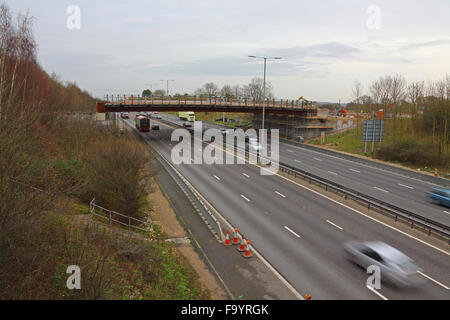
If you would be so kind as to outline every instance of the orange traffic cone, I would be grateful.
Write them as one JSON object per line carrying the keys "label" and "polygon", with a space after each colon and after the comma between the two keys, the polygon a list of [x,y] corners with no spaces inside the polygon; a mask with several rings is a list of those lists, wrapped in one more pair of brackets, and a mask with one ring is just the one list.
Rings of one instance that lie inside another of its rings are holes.
{"label": "orange traffic cone", "polygon": [[249,244],[250,246],[250,242],[251,241],[247,240],[247,244],[245,254],[244,252],[243,257],[248,258],[252,257],[252,255],[250,251]]}
{"label": "orange traffic cone", "polygon": [[232,243],[234,245],[239,245],[240,243],[238,236],[238,230],[236,227],[234,230],[234,237]]}
{"label": "orange traffic cone", "polygon": [[307,300],[311,300],[311,296],[308,294],[307,293],[305,297],[306,299]]}
{"label": "orange traffic cone", "polygon": [[437,177],[438,176],[438,172],[436,167],[435,170],[434,176]]}
{"label": "orange traffic cone", "polygon": [[229,234],[229,232],[227,229],[226,236],[226,237],[224,245],[231,245]]}
{"label": "orange traffic cone", "polygon": [[245,245],[246,241],[245,243],[245,238],[242,234],[242,238],[239,248],[237,250],[240,252],[244,252],[246,249]]}

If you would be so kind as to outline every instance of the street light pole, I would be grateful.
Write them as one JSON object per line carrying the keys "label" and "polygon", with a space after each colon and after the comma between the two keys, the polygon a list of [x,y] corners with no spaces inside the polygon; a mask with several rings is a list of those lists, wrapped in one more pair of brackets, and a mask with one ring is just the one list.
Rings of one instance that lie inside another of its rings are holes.
{"label": "street light pole", "polygon": [[168,85],[169,81],[176,81],[174,80],[159,80],[162,81],[166,81],[167,82],[166,91],[167,96],[169,96],[169,92]]}
{"label": "street light pole", "polygon": [[266,88],[266,64],[267,60],[276,60],[283,59],[280,57],[261,57],[250,55],[247,57],[254,58],[259,58],[264,59],[264,69],[263,88],[263,97],[262,102],[263,106],[262,119],[262,129],[264,132],[265,114],[265,106]]}

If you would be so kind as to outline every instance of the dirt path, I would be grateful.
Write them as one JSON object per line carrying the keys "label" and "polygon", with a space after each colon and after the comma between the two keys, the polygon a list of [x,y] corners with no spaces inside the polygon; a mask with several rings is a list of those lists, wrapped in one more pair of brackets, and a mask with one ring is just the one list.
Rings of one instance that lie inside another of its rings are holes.
{"label": "dirt path", "polygon": [[[162,230],[170,238],[177,238],[182,239],[188,236],[176,217],[176,215],[169,203],[162,193],[157,183],[152,180],[154,192],[148,195],[147,199],[152,206],[151,219],[162,228]],[[183,243],[177,245],[177,248],[181,253],[189,262],[196,272],[198,273],[200,280],[209,290],[213,299],[218,300],[228,299],[227,295],[211,272],[209,270],[198,254],[190,243],[183,242]]]}

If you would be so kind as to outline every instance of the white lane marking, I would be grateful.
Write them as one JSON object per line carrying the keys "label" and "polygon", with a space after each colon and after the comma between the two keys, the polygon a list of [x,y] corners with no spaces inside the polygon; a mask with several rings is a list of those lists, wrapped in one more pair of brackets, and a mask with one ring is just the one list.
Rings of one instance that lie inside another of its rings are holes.
{"label": "white lane marking", "polygon": [[250,178],[250,176],[245,173],[243,173],[241,174],[248,178]]}
{"label": "white lane marking", "polygon": [[[300,184],[279,174],[275,174],[279,177],[294,184],[315,194],[339,205],[358,214],[378,223],[386,227],[417,241],[442,253],[450,256],[450,252],[448,252],[427,242],[422,240],[407,233],[403,231],[379,220],[361,212],[349,206],[342,203],[323,194],[319,192],[307,187]],[[261,166],[255,165],[263,170],[269,171]]]}
{"label": "white lane marking", "polygon": [[214,178],[215,178],[220,181],[221,180],[218,176],[214,175],[213,174]]}
{"label": "white lane marking", "polygon": [[450,212],[444,211],[443,210],[444,213],[449,214],[450,214]]}
{"label": "white lane marking", "polygon": [[284,198],[286,198],[286,196],[282,194],[277,191],[275,191],[275,193]]}
{"label": "white lane marking", "polygon": [[[377,219],[365,214],[360,211],[327,196],[319,192],[298,183],[292,180],[277,173],[276,175],[279,177],[313,193],[328,200],[369,219],[378,223],[407,237],[415,240],[446,255],[450,256],[450,252],[444,250],[429,243],[390,225]],[[300,298],[304,299],[287,281],[283,278],[286,285],[290,285],[288,287]],[[256,164],[251,164],[272,174],[274,174],[267,169]],[[271,268],[273,272],[280,276],[281,276],[275,269]],[[268,262],[260,255],[258,255],[261,260]],[[237,156],[235,157],[245,160],[241,157]],[[350,161],[345,159],[343,160]],[[228,153],[228,151],[224,151]]]}
{"label": "white lane marking", "polygon": [[330,171],[327,172],[334,175],[339,175],[337,173]]}
{"label": "white lane marking", "polygon": [[354,169],[351,168],[348,170],[353,171],[359,173],[361,173],[361,171]]}
{"label": "white lane marking", "polygon": [[434,279],[420,271],[418,271],[418,273],[432,281],[441,286],[447,290],[450,290],[450,288],[447,286]]}
{"label": "white lane marking", "polygon": [[298,238],[301,238],[301,236],[296,233],[288,227],[286,226],[284,226],[284,228],[293,234]]}
{"label": "white lane marking", "polygon": [[341,230],[343,230],[343,228],[328,220],[326,220],[326,222],[332,225]]}
{"label": "white lane marking", "polygon": [[398,185],[411,189],[415,189],[413,187],[409,186],[399,183],[398,184]]}
{"label": "white lane marking", "polygon": [[296,159],[293,161],[300,163],[302,163],[302,161]]}
{"label": "white lane marking", "polygon": [[295,151],[287,149],[288,152],[293,153]]}
{"label": "white lane marking", "polygon": [[369,286],[366,286],[368,289],[380,297],[384,300],[388,300],[388,298],[387,298],[380,293],[375,289]]}
{"label": "white lane marking", "polygon": [[313,158],[318,161],[322,161],[322,159],[317,158]]}
{"label": "white lane marking", "polygon": [[243,195],[241,194],[242,199],[243,198],[248,202],[250,202],[250,200]]}
{"label": "white lane marking", "polygon": [[377,187],[373,187],[373,188],[383,192],[387,193],[389,192],[385,190]]}

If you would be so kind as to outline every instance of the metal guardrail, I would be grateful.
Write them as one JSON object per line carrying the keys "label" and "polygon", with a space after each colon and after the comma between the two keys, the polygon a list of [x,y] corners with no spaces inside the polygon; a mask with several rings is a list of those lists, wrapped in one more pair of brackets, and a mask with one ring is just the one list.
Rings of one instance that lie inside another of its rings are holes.
{"label": "metal guardrail", "polygon": [[[450,228],[447,226],[404,209],[385,202],[352,189],[294,167],[283,163],[279,163],[279,167],[282,171],[295,176],[295,177],[300,176],[308,180],[324,186],[326,190],[332,189],[343,194],[346,200],[348,197],[366,204],[369,210],[373,207],[388,213],[394,217],[395,221],[397,221],[399,217],[406,220],[410,224],[411,228],[417,227],[421,227],[419,230],[425,229],[430,236],[432,231],[440,236],[448,239],[448,243],[450,246]],[[164,120],[162,122],[181,127],[179,124]],[[245,149],[246,156],[249,155],[249,151]],[[193,131],[193,128],[186,128],[190,131]],[[263,159],[270,161],[269,157]]]}
{"label": "metal guardrail", "polygon": [[448,239],[448,244],[450,244],[450,229],[448,226],[421,216],[402,208],[398,207],[349,188],[299,169],[284,164],[279,166],[281,170],[295,176],[300,176],[310,181],[313,181],[325,187],[326,191],[329,189],[333,189],[343,194],[345,198],[349,197],[366,204],[369,210],[372,207],[387,212],[395,217],[395,222],[400,217],[406,220],[410,223],[411,229],[415,225],[427,230],[429,235],[434,232]]}
{"label": "metal guardrail", "polygon": [[[131,228],[147,232],[150,230],[150,225],[145,221],[138,219],[107,209],[95,204],[95,198],[93,198],[90,203],[90,213],[98,217],[108,220],[110,225],[114,222],[126,227],[130,229]],[[101,213],[97,213],[95,210],[96,208],[101,210]],[[117,216],[123,218],[120,220],[116,219]],[[141,228],[142,225],[146,226],[148,228]],[[123,221],[129,221],[127,223]]]}

